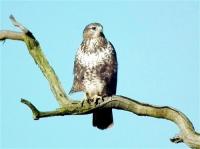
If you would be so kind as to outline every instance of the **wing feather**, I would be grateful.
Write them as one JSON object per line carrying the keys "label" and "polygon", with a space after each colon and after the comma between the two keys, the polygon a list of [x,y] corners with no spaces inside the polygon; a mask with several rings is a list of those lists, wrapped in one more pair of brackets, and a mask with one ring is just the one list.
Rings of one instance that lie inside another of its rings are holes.
{"label": "wing feather", "polygon": [[83,87],[84,69],[85,70],[83,65],[81,65],[81,62],[80,64],[78,57],[77,59],[77,55],[76,53],[74,64],[73,75],[74,73],[74,78],[72,87],[69,93],[70,94],[76,92],[83,91],[84,88]]}

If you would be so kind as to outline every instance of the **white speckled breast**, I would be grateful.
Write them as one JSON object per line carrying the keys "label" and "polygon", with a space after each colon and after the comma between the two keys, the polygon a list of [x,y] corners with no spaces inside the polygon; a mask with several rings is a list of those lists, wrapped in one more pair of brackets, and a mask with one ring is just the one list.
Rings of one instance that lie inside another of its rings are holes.
{"label": "white speckled breast", "polygon": [[80,64],[84,66],[87,66],[89,68],[93,68],[98,65],[102,63],[105,60],[109,60],[109,59],[111,56],[112,51],[111,46],[109,49],[110,43],[109,45],[108,43],[106,48],[96,49],[96,51],[90,52],[94,49],[91,49],[95,46],[96,42],[95,41],[97,40],[91,39],[90,41],[86,41],[90,43],[85,43],[88,44],[88,48],[92,50],[90,51],[91,50],[84,51],[80,48],[78,49],[77,54],[77,58]]}

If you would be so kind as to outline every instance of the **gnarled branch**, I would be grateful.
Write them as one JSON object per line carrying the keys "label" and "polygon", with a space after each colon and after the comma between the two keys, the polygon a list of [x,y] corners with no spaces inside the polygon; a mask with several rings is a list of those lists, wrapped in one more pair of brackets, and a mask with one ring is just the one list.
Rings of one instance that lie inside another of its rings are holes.
{"label": "gnarled branch", "polygon": [[173,108],[166,106],[161,107],[139,102],[135,100],[126,97],[120,96],[105,97],[104,101],[97,104],[89,104],[86,102],[82,102],[69,99],[62,86],[55,72],[45,57],[38,42],[29,30],[21,24],[15,20],[14,16],[9,16],[13,24],[14,25],[19,28],[23,32],[15,32],[6,30],[0,31],[0,40],[4,40],[9,39],[24,41],[30,54],[48,81],[52,91],[60,106],[61,107],[53,111],[44,112],[40,111],[28,100],[22,99],[21,102],[28,106],[32,111],[34,120],[37,120],[41,118],[53,116],[76,115],[89,114],[94,112],[95,110],[105,108],[112,108],[119,109],[131,112],[139,116],[148,116],[156,118],[160,118],[172,121],[179,127],[180,131],[179,135],[178,135],[171,139],[172,142],[177,143],[183,142],[189,146],[189,147],[199,149],[200,147],[200,134],[196,132],[190,120],[181,112]]}

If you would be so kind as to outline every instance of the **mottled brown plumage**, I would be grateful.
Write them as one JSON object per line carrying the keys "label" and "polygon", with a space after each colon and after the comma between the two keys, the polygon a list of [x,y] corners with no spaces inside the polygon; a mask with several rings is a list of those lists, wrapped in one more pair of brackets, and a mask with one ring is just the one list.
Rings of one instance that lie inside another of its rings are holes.
{"label": "mottled brown plumage", "polygon": [[[71,93],[80,91],[84,91],[89,99],[93,99],[95,96],[99,96],[103,97],[106,96],[110,96],[116,94],[117,78],[117,59],[115,50],[113,46],[105,37],[103,33],[103,28],[101,24],[97,23],[91,23],[84,28],[83,35],[83,40],[76,54],[74,65],[74,80],[72,88],[70,92]],[[103,109],[93,113],[93,125],[100,129],[104,129],[109,127],[113,122],[112,109]]]}

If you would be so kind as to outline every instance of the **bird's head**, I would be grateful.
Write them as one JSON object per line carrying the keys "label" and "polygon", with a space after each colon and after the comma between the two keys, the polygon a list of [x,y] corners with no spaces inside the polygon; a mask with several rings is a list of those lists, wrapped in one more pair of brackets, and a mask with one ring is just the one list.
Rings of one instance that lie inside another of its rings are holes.
{"label": "bird's head", "polygon": [[99,23],[92,23],[88,25],[87,25],[84,30],[83,33],[83,38],[85,39],[89,39],[101,37],[104,37],[103,30],[103,26]]}

